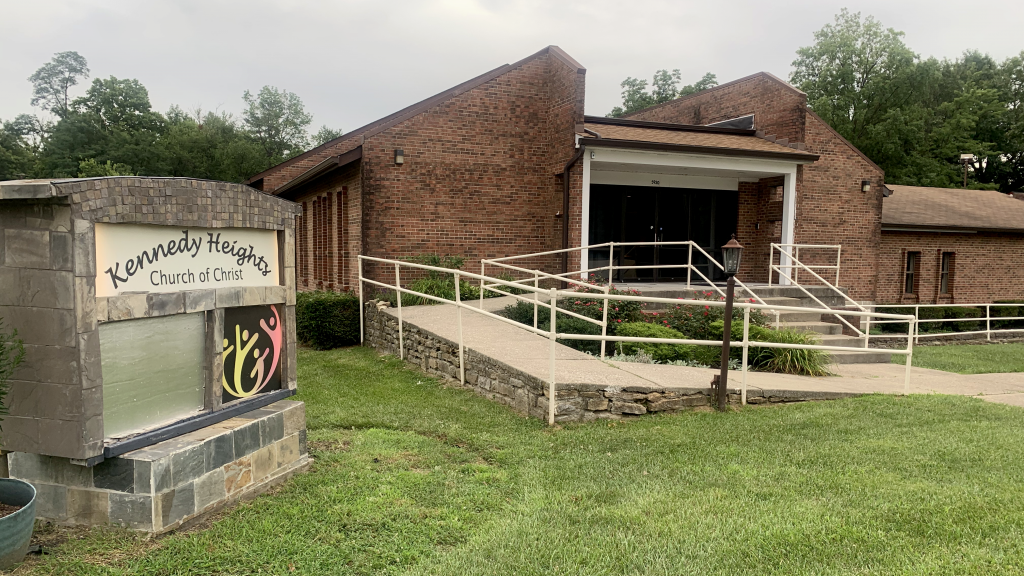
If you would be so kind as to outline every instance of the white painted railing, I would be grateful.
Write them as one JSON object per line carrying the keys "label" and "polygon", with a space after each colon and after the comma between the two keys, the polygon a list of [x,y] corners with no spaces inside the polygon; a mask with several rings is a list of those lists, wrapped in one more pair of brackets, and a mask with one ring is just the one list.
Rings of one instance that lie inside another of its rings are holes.
{"label": "white painted railing", "polygon": [[[550,339],[548,395],[548,423],[554,424],[557,401],[555,370],[557,339],[601,341],[602,346],[607,342],[659,343],[722,346],[724,341],[611,336],[607,334],[607,313],[609,300],[617,300],[675,305],[726,306],[726,302],[652,297],[620,294],[610,295],[606,288],[601,292],[587,293],[539,287],[539,279],[564,281],[578,285],[585,283],[534,270],[523,269],[534,276],[523,280],[507,280],[451,269],[403,261],[385,259],[359,255],[358,260],[360,315],[360,342],[365,338],[365,303],[364,284],[394,291],[396,295],[399,336],[399,356],[404,359],[404,332],[402,295],[407,294],[456,307],[460,382],[465,384],[465,364],[462,313],[464,309],[510,324]],[[876,318],[910,323],[911,329],[905,349],[875,349],[852,347],[750,341],[750,315],[753,310],[788,312],[822,312],[817,308],[771,306],[739,300],[734,303],[734,307],[743,310],[743,338],[732,346],[742,347],[741,382],[741,403],[746,404],[749,349],[753,347],[781,348],[861,353],[882,351],[906,356],[904,393],[909,394],[910,372],[913,350],[913,333],[917,323],[914,316],[855,310],[833,311],[837,315]],[[506,294],[549,310],[550,324],[548,331],[539,329],[536,324],[537,313],[535,308],[535,323],[532,327],[483,309],[482,300],[479,307],[468,304],[462,299],[460,285],[462,279],[478,281],[493,291]],[[602,326],[602,335],[587,335],[557,332],[557,312],[568,313],[572,311],[557,308],[559,298],[590,299],[603,302],[603,320],[587,319]],[[454,301],[415,291],[401,285],[401,271],[402,267],[452,275],[456,289]],[[394,267],[394,284],[364,277],[364,262],[380,263],[382,271]],[[510,293],[512,288],[533,294],[532,299],[519,294]],[[493,290],[500,285],[511,290]]]}
{"label": "white painted railing", "polygon": [[[961,322],[966,323],[984,323],[985,330],[947,331],[943,332],[919,333],[918,329],[914,328],[914,342],[917,343],[922,338],[950,336],[979,335],[985,334],[987,342],[991,340],[993,334],[1024,333],[1024,328],[992,328],[993,322],[1018,320],[1024,322],[1024,303],[988,303],[984,304],[898,304],[874,305],[873,309],[913,309],[913,315],[918,326],[922,324],[936,324]],[[930,308],[967,308],[985,311],[984,315],[973,317],[951,318],[920,318],[921,310]],[[1018,316],[992,316],[992,308],[1016,308]],[[890,319],[873,321],[873,325],[890,324],[901,324],[905,322]],[[899,333],[884,333],[872,335],[877,338],[898,337],[907,336]],[[867,332],[871,331],[869,323]],[[869,333],[868,340],[872,337]],[[869,317],[868,322],[872,322]]]}
{"label": "white painted railing", "polygon": [[[701,287],[711,288],[724,298],[725,292],[722,287],[717,285],[700,270],[701,265],[694,264],[695,251],[706,258],[708,265],[712,265],[723,272],[725,268],[694,241],[683,241],[661,242],[614,242],[528,254],[481,260],[481,276],[487,273],[487,266],[494,266],[510,272],[514,271],[533,275],[534,286],[538,286],[538,279],[553,279],[579,286],[594,286],[587,281],[590,275],[598,272],[605,273],[608,280],[604,291],[610,290],[616,273],[623,270],[687,269],[686,288],[692,289],[694,272],[699,278]],[[585,254],[592,250],[598,250],[606,248],[610,251],[608,265],[569,271],[561,273],[547,273],[508,263],[517,260],[533,259],[546,256],[578,254],[582,267]],[[682,264],[632,265],[616,264],[616,249],[623,250],[628,247],[650,247],[654,249],[665,247],[683,247],[687,247],[687,262]],[[764,300],[738,278],[735,283],[758,303],[767,306]],[[510,294],[495,289],[495,285],[488,285],[480,281],[481,301],[486,289],[506,295]],[[775,318],[775,327],[779,328],[779,313],[773,309],[769,309]],[[602,359],[604,356],[604,346],[602,342]]]}

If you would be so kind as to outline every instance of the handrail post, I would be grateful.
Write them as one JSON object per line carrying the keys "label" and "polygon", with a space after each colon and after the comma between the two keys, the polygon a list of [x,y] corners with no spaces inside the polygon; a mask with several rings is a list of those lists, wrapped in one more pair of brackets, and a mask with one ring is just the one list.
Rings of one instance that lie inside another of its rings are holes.
{"label": "handrail post", "polygon": [[912,361],[913,349],[913,341],[918,329],[917,326],[916,315],[915,320],[911,321],[910,327],[908,331],[909,333],[907,347],[907,353],[905,363],[905,376],[904,395],[909,395],[910,391],[910,382]]}
{"label": "handrail post", "polygon": [[[865,336],[864,347],[865,349],[869,348],[869,343],[871,324],[871,317],[869,316],[863,317],[866,321],[866,327],[864,331]],[[876,311],[873,308],[872,312]]]}
{"label": "handrail post", "polygon": [[770,248],[768,268],[768,282],[767,282],[769,289],[772,285],[772,277],[773,273],[774,263],[775,243],[771,243]]}
{"label": "handrail post", "polygon": [[604,294],[605,292],[605,297],[603,301],[602,335],[601,346],[601,358],[604,359],[606,355],[606,343],[609,307],[609,302],[608,295],[610,292],[610,288],[611,284],[610,283],[605,286]]}
{"label": "handrail post", "polygon": [[914,318],[915,316],[914,331],[914,344],[919,344],[919,339],[917,335],[919,330],[919,324],[918,326],[919,318],[919,306],[915,305],[915,310]]}
{"label": "handrail post", "polygon": [[[794,250],[794,264],[799,264],[800,262],[799,253],[800,247],[796,246]],[[793,280],[795,284],[799,284],[799,267],[796,267],[793,271]]]}
{"label": "handrail post", "polygon": [[990,308],[991,308],[990,304],[986,304],[986,327],[987,341],[991,341],[991,313]]}
{"label": "handrail post", "polygon": [[464,350],[463,330],[462,319],[462,306],[460,284],[460,276],[457,272],[454,274],[455,284],[455,289],[457,313],[458,352],[459,358],[460,383],[465,386],[465,373]]}
{"label": "handrail post", "polygon": [[609,286],[612,284],[614,275],[614,241],[609,244],[609,258],[608,275],[607,282]]}
{"label": "handrail post", "polygon": [[404,339],[403,330],[402,307],[402,297],[400,281],[399,263],[396,261],[395,265],[396,287],[397,310],[398,310],[399,345],[400,359],[404,359]]}
{"label": "handrail post", "polygon": [[691,282],[692,260],[693,245],[692,240],[688,242],[688,253],[687,276],[687,289],[691,289]]}
{"label": "handrail post", "polygon": [[[484,280],[482,277],[480,280],[479,308],[483,311],[484,299]],[[485,263],[483,259],[481,259],[481,276],[486,276],[485,271]]]}
{"label": "handrail post", "polygon": [[365,309],[364,305],[363,278],[363,261],[360,255],[357,259],[358,263],[359,300],[360,336],[360,344],[364,344],[364,334],[365,330],[364,325],[364,319]]}
{"label": "handrail post", "polygon": [[747,384],[748,362],[749,338],[750,314],[749,306],[744,308],[744,322],[743,331],[742,354],[741,400],[741,405],[747,405]]}
{"label": "handrail post", "polygon": [[[535,329],[538,328],[538,300],[539,294],[535,289],[534,294],[534,319],[533,326]],[[539,275],[538,271],[535,271],[534,276],[534,288],[537,289],[539,286]]]}
{"label": "handrail post", "polygon": [[549,425],[554,425],[555,421],[556,405],[555,356],[556,352],[556,318],[557,290],[554,288],[550,288],[550,329],[549,333],[550,343],[549,370],[550,377],[549,384],[548,421]]}
{"label": "handrail post", "polygon": [[841,254],[841,245],[837,245],[837,250],[836,275],[835,284],[837,288],[840,286],[839,281],[840,268]]}

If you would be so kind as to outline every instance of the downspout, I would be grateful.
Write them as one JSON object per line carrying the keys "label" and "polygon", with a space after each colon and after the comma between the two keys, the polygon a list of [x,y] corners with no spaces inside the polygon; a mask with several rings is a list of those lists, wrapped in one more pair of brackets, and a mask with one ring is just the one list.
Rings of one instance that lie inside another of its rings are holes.
{"label": "downspout", "polygon": [[[585,145],[580,145],[577,151],[566,164],[563,173],[563,204],[562,211],[563,219],[562,242],[562,249],[569,249],[569,215],[570,193],[570,171],[573,166],[582,156],[585,150]],[[562,252],[561,273],[564,274],[568,272],[568,252]],[[564,281],[561,287],[565,287]]]}

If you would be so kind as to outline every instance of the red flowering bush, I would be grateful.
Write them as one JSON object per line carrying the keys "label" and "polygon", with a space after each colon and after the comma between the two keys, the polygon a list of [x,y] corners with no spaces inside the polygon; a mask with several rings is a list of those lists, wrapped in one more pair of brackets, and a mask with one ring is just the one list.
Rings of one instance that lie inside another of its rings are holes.
{"label": "red flowering bush", "polygon": [[[647,304],[642,302],[608,299],[608,314],[609,334],[614,334],[616,326],[620,324],[645,321],[644,309]],[[591,298],[564,298],[559,300],[558,307],[598,320],[602,320],[604,312],[604,300]],[[591,279],[587,285],[577,286],[572,290],[576,293],[604,294],[604,287],[596,282],[592,274]],[[619,290],[612,288],[609,292],[610,295],[621,295],[642,296],[641,292],[635,289]]]}
{"label": "red flowering bush", "polygon": [[[695,304],[679,304],[655,317],[647,320],[677,330],[690,339],[711,340],[717,340],[721,336],[716,337],[711,325],[724,319],[724,306],[715,306]],[[752,310],[750,317],[751,324],[757,326],[769,326],[769,317],[758,310]],[[717,301],[725,301],[724,297],[712,291],[704,291],[690,299],[694,300]],[[733,322],[741,324],[743,319],[743,309],[733,307]]]}

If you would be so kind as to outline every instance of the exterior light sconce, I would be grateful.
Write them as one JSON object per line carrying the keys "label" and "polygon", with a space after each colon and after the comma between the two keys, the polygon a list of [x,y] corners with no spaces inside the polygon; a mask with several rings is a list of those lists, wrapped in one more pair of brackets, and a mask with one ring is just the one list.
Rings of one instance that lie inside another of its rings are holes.
{"label": "exterior light sconce", "polygon": [[395,149],[394,154],[394,161],[395,165],[399,165],[399,166],[404,164],[404,151],[401,149]]}
{"label": "exterior light sconce", "polygon": [[866,193],[871,191],[871,184],[869,180],[862,180],[861,184],[861,188],[862,192]]}

